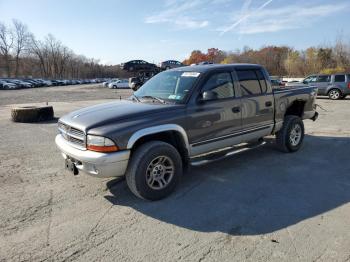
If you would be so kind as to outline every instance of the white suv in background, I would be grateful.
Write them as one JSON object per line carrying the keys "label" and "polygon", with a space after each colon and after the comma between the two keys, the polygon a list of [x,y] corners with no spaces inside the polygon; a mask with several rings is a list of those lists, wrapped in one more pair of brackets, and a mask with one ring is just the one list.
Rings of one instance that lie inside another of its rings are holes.
{"label": "white suv in background", "polygon": [[126,79],[123,79],[119,80],[112,82],[108,84],[108,88],[129,88],[129,81]]}

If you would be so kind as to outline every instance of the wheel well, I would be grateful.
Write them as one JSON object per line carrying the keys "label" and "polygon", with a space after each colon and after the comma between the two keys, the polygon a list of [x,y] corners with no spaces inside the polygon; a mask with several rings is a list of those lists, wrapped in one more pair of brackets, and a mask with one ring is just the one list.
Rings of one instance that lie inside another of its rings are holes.
{"label": "wheel well", "polygon": [[332,87],[331,90],[330,88],[327,94],[329,94],[330,91],[334,90],[338,90],[342,96],[342,90],[336,87]]}
{"label": "wheel well", "polygon": [[295,101],[288,107],[286,111],[285,116],[290,115],[295,115],[301,117],[302,117],[304,111],[305,101],[302,101],[299,100]]}
{"label": "wheel well", "polygon": [[165,132],[161,132],[144,136],[140,138],[136,141],[131,149],[131,154],[140,146],[145,143],[152,141],[162,141],[170,144],[175,147],[178,151],[181,157],[184,164],[184,168],[189,162],[189,153],[184,140],[182,136],[179,132],[175,131],[163,131]]}

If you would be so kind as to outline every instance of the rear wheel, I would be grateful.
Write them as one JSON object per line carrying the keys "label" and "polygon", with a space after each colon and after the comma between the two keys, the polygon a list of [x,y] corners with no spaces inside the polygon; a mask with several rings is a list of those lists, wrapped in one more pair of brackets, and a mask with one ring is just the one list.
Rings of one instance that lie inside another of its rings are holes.
{"label": "rear wheel", "polygon": [[329,98],[333,100],[337,100],[341,98],[342,96],[341,92],[337,89],[331,89],[328,93]]}
{"label": "rear wheel", "polygon": [[149,200],[159,200],[166,197],[173,192],[179,182],[182,175],[182,160],[177,150],[171,145],[167,143],[159,141],[152,141],[140,146],[133,154],[126,173],[126,181],[131,191],[138,197]]}
{"label": "rear wheel", "polygon": [[299,150],[303,142],[304,136],[304,126],[303,122],[300,117],[292,115],[290,115],[285,117],[283,125],[276,135],[276,141],[278,146],[281,151],[286,152],[295,152]]}

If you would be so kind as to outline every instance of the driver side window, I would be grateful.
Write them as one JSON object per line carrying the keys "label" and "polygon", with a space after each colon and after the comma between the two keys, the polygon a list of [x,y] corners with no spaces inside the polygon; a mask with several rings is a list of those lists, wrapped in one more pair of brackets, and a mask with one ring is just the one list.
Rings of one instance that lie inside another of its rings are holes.
{"label": "driver side window", "polygon": [[202,89],[202,92],[208,91],[212,91],[215,98],[213,99],[215,100],[229,98],[233,98],[235,94],[234,93],[234,87],[231,75],[229,72],[223,72],[221,73],[216,73],[210,76],[211,77],[207,80]]}

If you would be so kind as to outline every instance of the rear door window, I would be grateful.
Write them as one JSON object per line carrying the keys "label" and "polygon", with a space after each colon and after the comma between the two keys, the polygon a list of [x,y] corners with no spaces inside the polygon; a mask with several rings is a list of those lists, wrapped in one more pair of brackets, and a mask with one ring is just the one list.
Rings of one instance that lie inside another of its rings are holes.
{"label": "rear door window", "polygon": [[257,77],[260,84],[262,93],[266,93],[267,91],[267,86],[265,77],[262,72],[261,70],[256,70]]}
{"label": "rear door window", "polygon": [[335,82],[345,82],[345,75],[335,75]]}
{"label": "rear door window", "polygon": [[330,82],[331,78],[331,76],[329,75],[320,75],[319,77],[318,75],[317,82]]}
{"label": "rear door window", "polygon": [[237,75],[240,85],[240,87],[242,91],[242,96],[246,96],[257,95],[261,94],[262,92],[259,80],[257,75],[256,70],[252,70],[250,69],[248,70],[236,70]]}

